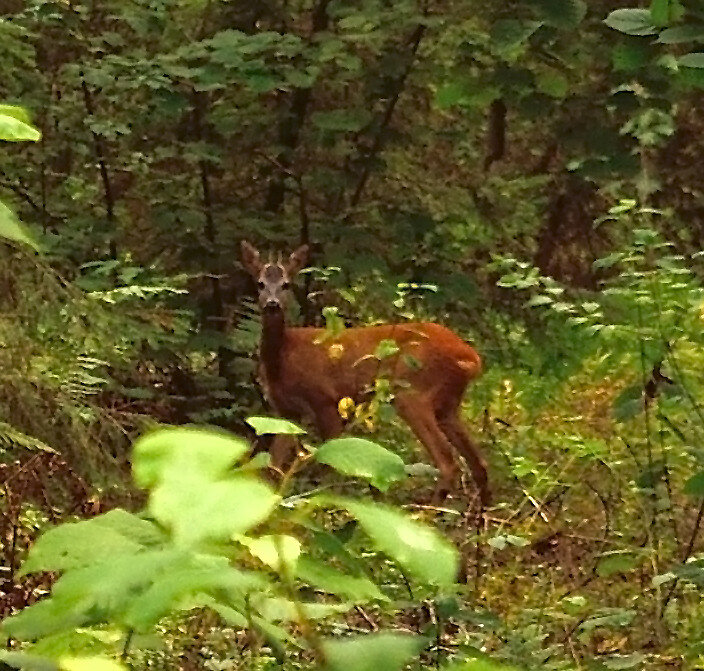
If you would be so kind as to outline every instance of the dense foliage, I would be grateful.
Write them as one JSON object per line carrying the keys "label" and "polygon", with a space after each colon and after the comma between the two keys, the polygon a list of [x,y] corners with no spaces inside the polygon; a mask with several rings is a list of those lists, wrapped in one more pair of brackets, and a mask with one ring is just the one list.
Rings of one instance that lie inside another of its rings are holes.
{"label": "dense foliage", "polygon": [[[231,0],[113,0],[104,3],[0,0],[0,272],[0,445],[2,578],[0,608],[9,642],[6,661],[36,668],[288,668],[470,668],[699,668],[704,662],[702,521],[704,517],[703,242],[700,108],[704,83],[704,1],[652,0],[635,7],[608,0],[514,0],[498,3],[452,0]],[[476,345],[487,370],[468,395],[465,413],[490,462],[494,505],[481,510],[471,486],[441,506],[426,504],[435,478],[392,410],[393,389],[380,379],[366,403],[339,405],[350,432],[376,441],[317,444],[305,437],[278,496],[255,472],[267,465],[233,434],[153,432],[130,444],[155,424],[218,425],[266,448],[262,433],[303,434],[289,424],[247,417],[270,414],[253,376],[259,328],[251,281],[236,259],[242,238],[273,251],[310,243],[314,260],[297,289],[299,323],[325,325],[333,332],[352,324],[424,319],[442,322]],[[448,561],[439,586],[432,572],[443,568],[404,549],[416,532]],[[412,516],[438,528],[447,539],[425,530]],[[244,522],[242,499],[254,506]]]}

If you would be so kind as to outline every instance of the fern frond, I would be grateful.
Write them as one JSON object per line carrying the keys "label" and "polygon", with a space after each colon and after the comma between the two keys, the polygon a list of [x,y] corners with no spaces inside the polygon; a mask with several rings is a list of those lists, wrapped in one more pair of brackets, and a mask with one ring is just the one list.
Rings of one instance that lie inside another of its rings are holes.
{"label": "fern frond", "polygon": [[100,301],[110,304],[114,304],[133,299],[146,300],[159,296],[166,295],[176,295],[188,293],[187,290],[165,285],[145,285],[141,286],[133,285],[129,286],[119,287],[105,291],[91,291],[86,294],[89,299]]}
{"label": "fern frond", "polygon": [[39,439],[23,432],[8,423],[0,421],[0,452],[20,448],[35,451],[41,451],[56,454],[57,451]]}

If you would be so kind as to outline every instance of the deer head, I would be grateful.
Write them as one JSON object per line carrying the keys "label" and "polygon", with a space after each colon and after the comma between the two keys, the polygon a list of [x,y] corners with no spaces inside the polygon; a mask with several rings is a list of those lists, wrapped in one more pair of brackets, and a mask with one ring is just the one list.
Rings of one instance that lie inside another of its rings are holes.
{"label": "deer head", "polygon": [[258,300],[260,308],[265,311],[284,310],[290,297],[291,283],[296,274],[306,265],[309,252],[309,245],[302,245],[291,254],[285,262],[280,253],[277,262],[271,260],[263,262],[258,251],[249,242],[243,241],[241,244],[242,258],[243,265],[257,283],[258,287]]}

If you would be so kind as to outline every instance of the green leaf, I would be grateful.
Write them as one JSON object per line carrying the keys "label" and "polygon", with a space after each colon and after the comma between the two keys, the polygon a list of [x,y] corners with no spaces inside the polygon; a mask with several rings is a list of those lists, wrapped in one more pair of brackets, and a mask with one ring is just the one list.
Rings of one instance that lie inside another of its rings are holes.
{"label": "green leaf", "polygon": [[664,29],[660,34],[657,41],[663,44],[676,44],[691,41],[704,41],[704,24],[686,24],[680,26]]}
{"label": "green leaf", "polygon": [[458,566],[458,554],[456,548],[437,531],[412,519],[406,515],[385,505],[368,503],[347,499],[333,499],[337,503],[350,512],[358,521],[375,546],[399,564],[417,579],[425,583],[446,586],[454,584],[457,576]]}
{"label": "green leaf", "polygon": [[388,601],[388,599],[372,581],[365,576],[353,576],[347,575],[327,564],[308,557],[300,557],[296,569],[296,577],[314,587],[321,590],[356,603],[360,603],[372,600],[377,601]]}
{"label": "green leaf", "polygon": [[40,131],[30,125],[26,112],[21,108],[7,105],[0,105],[0,140],[15,142],[26,141],[38,141],[41,137]]}
{"label": "green leaf", "polygon": [[59,671],[55,662],[34,654],[30,654],[6,650],[0,650],[0,660],[10,666],[25,671]]}
{"label": "green leaf", "polygon": [[667,26],[679,20],[682,16],[684,12],[683,8],[679,0],[651,0],[650,9],[650,14],[653,24],[659,27]]}
{"label": "green leaf", "polygon": [[280,499],[268,485],[253,477],[242,475],[215,482],[192,468],[182,472],[180,478],[173,472],[169,478],[153,490],[148,505],[149,510],[157,520],[171,529],[176,543],[183,546],[194,546],[205,540],[226,541],[235,535],[244,533],[264,521],[271,513]]}
{"label": "green leaf", "polygon": [[91,519],[73,523],[65,523],[44,532],[33,545],[27,558],[22,567],[22,574],[40,571],[60,571],[89,565],[109,559],[115,555],[136,552],[159,543],[163,538],[163,534],[151,523],[121,509],[116,509]]}
{"label": "green leaf", "polygon": [[112,659],[105,657],[64,657],[59,660],[59,669],[62,671],[126,671],[126,667],[122,664]]}
{"label": "green leaf", "polygon": [[500,91],[496,86],[489,84],[482,78],[462,76],[441,86],[436,93],[435,102],[439,109],[446,109],[456,105],[479,108],[483,109],[500,95]]}
{"label": "green leaf", "polygon": [[545,295],[535,295],[526,303],[526,307],[532,307],[541,306],[553,303],[553,299],[549,296]]}
{"label": "green leaf", "polygon": [[25,108],[20,106],[5,104],[0,104],[0,115],[9,116],[28,125],[31,125],[31,120]]}
{"label": "green leaf", "polygon": [[629,625],[636,616],[636,611],[617,608],[603,608],[592,617],[587,619],[579,625],[579,631],[588,632],[601,628],[610,629],[622,628]]}
{"label": "green leaf", "polygon": [[286,535],[270,535],[256,538],[239,537],[239,542],[246,546],[251,554],[265,564],[278,571],[282,570],[284,566],[290,570],[294,570],[301,552],[301,543],[296,538]]}
{"label": "green leaf", "polygon": [[371,634],[354,636],[346,638],[327,639],[323,641],[322,646],[326,662],[325,667],[327,671],[397,671],[401,669],[415,656],[422,650],[426,643],[424,639],[414,635],[391,632],[378,632]]}
{"label": "green leaf", "polygon": [[586,16],[587,8],[587,3],[583,0],[532,0],[538,11],[541,19],[547,24],[560,29],[573,29],[577,27]]}
{"label": "green leaf", "polygon": [[624,573],[636,568],[643,560],[634,552],[619,550],[603,553],[598,562],[596,568],[597,575],[601,577],[608,577],[612,575]]}
{"label": "green leaf", "polygon": [[541,27],[542,23],[538,21],[511,19],[501,19],[493,24],[490,33],[490,38],[494,48],[501,52],[512,50],[526,41]]}
{"label": "green leaf", "polygon": [[653,576],[651,583],[654,587],[658,587],[669,582],[673,580],[677,577],[674,573],[670,572]]}
{"label": "green leaf", "polygon": [[284,419],[272,417],[252,416],[245,420],[254,430],[258,436],[269,434],[296,435],[305,434],[306,431],[294,423]]}
{"label": "green leaf", "polygon": [[118,619],[129,602],[158,576],[169,575],[177,568],[184,565],[189,557],[180,551],[159,549],[132,553],[116,553],[107,559],[84,566],[67,570],[54,585],[51,597],[26,608],[3,622],[3,628],[6,633],[21,640],[30,640],[81,626],[103,623],[108,620]]}
{"label": "green leaf", "polygon": [[474,658],[452,663],[441,667],[441,671],[518,671],[517,667],[510,666],[496,661],[492,659],[487,655],[482,654]]}
{"label": "green leaf", "polygon": [[[648,44],[630,43],[616,45],[612,51],[612,61],[614,70],[624,72],[632,72],[637,70],[646,65],[650,59],[650,54]],[[611,214],[618,214],[618,212],[614,213],[612,207],[609,212]]]}
{"label": "green leaf", "polygon": [[524,547],[528,545],[529,541],[522,537],[509,534],[498,535],[488,540],[488,544],[496,549],[501,550],[505,549],[509,545],[516,547]]}
{"label": "green leaf", "polygon": [[700,472],[689,478],[684,485],[684,493],[691,496],[700,497],[704,497],[704,471],[700,471]]}
{"label": "green leaf", "polygon": [[404,462],[399,456],[374,442],[365,439],[350,437],[333,439],[320,446],[315,453],[315,458],[318,462],[329,465],[339,472],[345,474],[366,479],[378,489],[386,492],[392,483],[405,479],[406,475]]}
{"label": "green leaf", "polygon": [[224,612],[236,621],[237,606],[244,612],[249,595],[271,587],[261,574],[241,571],[230,566],[225,557],[185,555],[183,561],[166,571],[160,571],[154,578],[148,588],[132,595],[125,613],[121,618],[127,627],[139,631],[149,631],[153,626],[170,613],[181,610],[188,610],[212,603],[208,597],[215,598],[229,606],[232,612]]}
{"label": "green leaf", "polygon": [[357,132],[363,129],[371,120],[372,116],[369,110],[361,108],[355,108],[351,109],[341,109],[324,112],[318,112],[311,115],[311,123],[322,130],[337,132]]}
{"label": "green leaf", "polygon": [[624,254],[620,252],[616,252],[598,259],[594,261],[592,265],[594,269],[607,269],[612,267],[623,259]]}
{"label": "green leaf", "polygon": [[37,242],[29,232],[22,224],[11,209],[0,200],[0,237],[16,242],[27,244],[38,252],[40,248]]}
{"label": "green leaf", "polygon": [[679,57],[678,62],[680,66],[692,68],[704,68],[704,52],[693,52]]}
{"label": "green leaf", "polygon": [[395,341],[391,339],[384,339],[379,342],[374,352],[374,356],[379,359],[383,359],[388,358],[399,352],[399,347]]}
{"label": "green leaf", "polygon": [[566,77],[559,72],[551,71],[546,71],[537,75],[536,82],[538,90],[551,97],[561,99],[566,97],[569,91],[569,83]]}
{"label": "green leaf", "polygon": [[634,417],[644,410],[643,395],[643,391],[641,385],[637,384],[625,388],[614,400],[612,406],[612,412],[614,419],[620,422],[624,422]]}
{"label": "green leaf", "polygon": [[704,562],[700,559],[690,560],[684,564],[674,568],[672,571],[677,577],[692,583],[700,588],[704,588]]}
{"label": "green leaf", "polygon": [[651,35],[657,32],[657,28],[653,25],[651,17],[650,11],[646,9],[630,8],[621,8],[611,12],[603,22],[611,28],[628,35],[641,36]]}
{"label": "green leaf", "polygon": [[613,671],[622,671],[626,669],[631,669],[637,666],[641,666],[647,657],[644,654],[639,652],[635,652],[627,655],[620,654],[616,654],[600,657],[598,659],[607,669],[611,669]]}
{"label": "green leaf", "polygon": [[291,622],[299,619],[299,608],[302,610],[307,619],[316,620],[324,619],[337,614],[348,612],[352,606],[348,604],[305,602],[295,603],[291,600],[281,597],[266,597],[259,599],[253,599],[252,604],[259,612],[265,620],[276,622]]}
{"label": "green leaf", "polygon": [[193,474],[209,479],[216,479],[229,471],[235,462],[250,451],[250,446],[243,440],[227,434],[196,428],[183,427],[177,428],[160,429],[137,440],[133,450],[133,472],[136,484],[144,488],[152,487],[170,477],[183,478],[184,474]]}

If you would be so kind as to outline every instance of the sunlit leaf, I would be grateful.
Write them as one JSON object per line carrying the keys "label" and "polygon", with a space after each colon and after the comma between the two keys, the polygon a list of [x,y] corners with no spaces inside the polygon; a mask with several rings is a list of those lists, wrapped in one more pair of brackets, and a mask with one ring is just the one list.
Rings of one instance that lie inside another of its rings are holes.
{"label": "sunlit leaf", "polygon": [[336,503],[350,512],[356,519],[377,548],[395,561],[417,579],[426,583],[440,585],[452,585],[456,580],[459,563],[458,553],[455,547],[437,531],[388,506],[346,499],[335,499]]}
{"label": "sunlit leaf", "polygon": [[255,478],[244,475],[218,481],[204,477],[196,471],[191,473],[185,472],[181,478],[171,476],[151,492],[148,507],[155,518],[171,530],[177,543],[186,546],[193,546],[204,540],[226,540],[243,533],[264,521],[278,503],[279,498],[268,485]]}
{"label": "sunlit leaf", "polygon": [[63,671],[126,671],[127,667],[121,663],[105,657],[64,657],[59,660],[59,668]]}
{"label": "sunlit leaf", "polygon": [[274,417],[252,416],[245,420],[255,431],[257,435],[275,434],[294,435],[298,435],[306,433],[306,431],[294,423],[284,419]]}
{"label": "sunlit leaf", "polygon": [[16,216],[12,209],[0,200],[0,237],[4,238],[11,241],[26,244],[36,250],[39,250],[39,244],[33,237]]}
{"label": "sunlit leaf", "polygon": [[239,542],[246,546],[251,554],[268,566],[280,572],[285,565],[290,571],[294,569],[301,553],[301,543],[296,538],[286,535],[272,535],[255,538],[239,537]]}
{"label": "sunlit leaf", "polygon": [[30,123],[27,115],[23,108],[9,105],[0,105],[0,140],[15,142],[26,141],[38,141],[41,137],[40,131],[33,127]]}
{"label": "sunlit leaf", "polygon": [[326,464],[344,474],[364,478],[381,491],[387,491],[390,485],[405,478],[406,474],[404,462],[399,456],[374,442],[360,438],[350,437],[331,439],[319,447],[315,454],[315,458],[318,462]]}
{"label": "sunlit leaf", "polygon": [[211,479],[217,478],[229,471],[234,463],[251,450],[250,446],[243,440],[227,434],[208,430],[186,427],[160,429],[137,440],[134,446],[132,464],[135,481],[141,487],[151,487],[171,476],[179,478],[188,473],[198,474]]}
{"label": "sunlit leaf", "polygon": [[68,522],[48,530],[33,544],[28,557],[22,566],[22,573],[29,573],[39,571],[57,571],[89,565],[108,559],[116,555],[140,551],[151,545],[157,544],[163,537],[160,531],[151,523],[121,509],[116,509],[91,519],[77,522]]}

